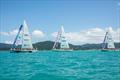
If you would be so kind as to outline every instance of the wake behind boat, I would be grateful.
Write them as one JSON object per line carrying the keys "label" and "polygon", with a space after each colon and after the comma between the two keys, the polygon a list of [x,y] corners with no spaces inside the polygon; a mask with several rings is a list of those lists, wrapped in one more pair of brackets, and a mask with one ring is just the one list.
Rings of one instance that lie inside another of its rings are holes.
{"label": "wake behind boat", "polygon": [[25,22],[24,20],[23,25],[21,25],[15,39],[11,49],[11,52],[35,52],[38,50],[33,48],[30,36],[28,29],[28,27],[26,21]]}
{"label": "wake behind boat", "polygon": [[[58,31],[55,43],[54,42],[53,49],[51,50],[56,51],[73,51],[73,49],[70,49],[69,45],[65,36],[65,34],[63,26],[62,26],[60,30],[61,31]],[[58,47],[59,47],[59,48],[58,49]]]}

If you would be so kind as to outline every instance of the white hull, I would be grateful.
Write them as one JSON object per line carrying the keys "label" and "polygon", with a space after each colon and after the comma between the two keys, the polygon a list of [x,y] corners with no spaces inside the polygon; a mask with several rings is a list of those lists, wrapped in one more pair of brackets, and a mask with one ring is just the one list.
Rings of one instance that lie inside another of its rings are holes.
{"label": "white hull", "polygon": [[102,52],[114,51],[120,51],[119,47],[118,49],[101,49]]}
{"label": "white hull", "polygon": [[9,52],[13,53],[11,52],[15,53],[26,52],[33,53],[31,52],[36,52],[38,51],[34,49],[30,50],[22,50],[14,49]]}
{"label": "white hull", "polygon": [[72,49],[52,49],[53,51],[62,52],[70,52],[74,50]]}

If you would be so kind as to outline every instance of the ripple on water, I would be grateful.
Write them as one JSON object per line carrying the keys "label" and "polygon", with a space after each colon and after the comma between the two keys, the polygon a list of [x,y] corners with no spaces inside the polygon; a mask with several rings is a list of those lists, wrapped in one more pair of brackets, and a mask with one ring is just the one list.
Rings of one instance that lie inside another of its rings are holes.
{"label": "ripple on water", "polygon": [[40,51],[40,52],[33,54],[23,54],[25,53],[17,54],[11,54],[8,52],[1,52],[0,55],[0,80],[40,80],[119,80],[120,78],[120,55],[118,52],[104,53],[103,53],[99,51],[86,51],[60,52],[44,51]]}

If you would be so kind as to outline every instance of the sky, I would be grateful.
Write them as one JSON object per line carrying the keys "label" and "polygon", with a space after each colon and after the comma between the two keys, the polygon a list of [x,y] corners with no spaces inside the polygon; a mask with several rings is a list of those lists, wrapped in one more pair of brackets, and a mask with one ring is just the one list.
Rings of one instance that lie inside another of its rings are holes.
{"label": "sky", "polygon": [[103,41],[106,30],[109,28],[111,29],[111,33],[115,42],[120,42],[120,0],[0,0],[0,43],[11,43],[13,42],[16,35],[20,26],[23,22],[25,20],[26,20],[32,40],[33,43],[43,41],[49,40],[54,41],[56,36],[56,33],[60,28],[63,24],[66,34],[67,41],[73,44],[95,43],[102,43]]}

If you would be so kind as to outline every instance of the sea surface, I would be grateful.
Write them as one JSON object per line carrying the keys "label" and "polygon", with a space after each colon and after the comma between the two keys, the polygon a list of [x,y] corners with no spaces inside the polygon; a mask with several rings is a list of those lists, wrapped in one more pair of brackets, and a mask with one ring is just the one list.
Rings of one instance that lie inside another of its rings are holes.
{"label": "sea surface", "polygon": [[120,52],[116,51],[117,52],[113,51],[107,52],[96,51],[92,50],[94,51],[81,51],[63,52],[45,51],[39,51],[35,53],[11,53],[8,51],[0,51],[0,80],[120,80]]}

